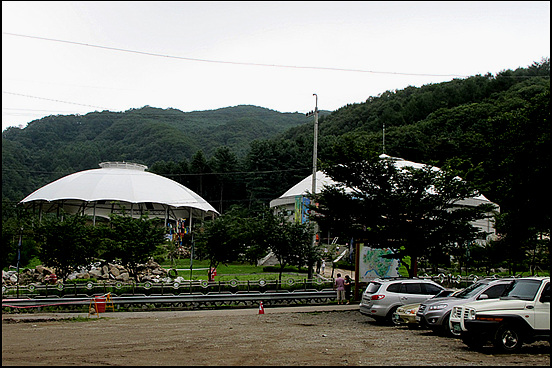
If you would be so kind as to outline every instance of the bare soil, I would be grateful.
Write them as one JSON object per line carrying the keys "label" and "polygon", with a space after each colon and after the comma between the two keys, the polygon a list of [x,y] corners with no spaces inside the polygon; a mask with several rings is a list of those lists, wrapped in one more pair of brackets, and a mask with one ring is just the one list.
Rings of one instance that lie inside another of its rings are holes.
{"label": "bare soil", "polygon": [[[259,314],[257,309],[162,312],[113,312],[101,314],[100,318],[92,317],[70,321],[59,319],[75,316],[42,314],[15,316],[3,313],[2,334],[2,365],[257,365],[393,365],[516,366],[550,366],[550,342],[540,342],[524,346],[519,354],[496,354],[490,346],[478,352],[468,349],[460,340],[438,336],[427,330],[412,330],[405,327],[383,326],[358,313],[358,305],[265,308],[265,314]],[[78,317],[88,317],[81,313]]]}

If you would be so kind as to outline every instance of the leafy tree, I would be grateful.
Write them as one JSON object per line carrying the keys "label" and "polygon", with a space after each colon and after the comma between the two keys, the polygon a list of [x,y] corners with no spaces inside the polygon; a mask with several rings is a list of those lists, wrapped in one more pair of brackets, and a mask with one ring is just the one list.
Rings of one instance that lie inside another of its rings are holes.
{"label": "leafy tree", "polygon": [[281,214],[276,215],[271,212],[267,212],[264,217],[263,226],[266,244],[270,250],[274,253],[278,260],[280,268],[279,273],[279,280],[281,283],[282,272],[287,265],[294,265],[298,267],[302,267],[306,264],[312,266],[317,259],[317,253],[312,250],[312,239],[313,235],[312,228],[307,224],[286,221]]}
{"label": "leafy tree", "polygon": [[45,216],[42,220],[41,224],[37,226],[35,233],[36,239],[39,245],[39,257],[44,265],[55,268],[57,273],[58,278],[64,280],[68,275],[72,271],[78,267],[88,265],[97,254],[94,242],[93,228],[87,225],[88,216],[65,214],[62,219],[55,216]]}
{"label": "leafy tree", "polygon": [[257,211],[238,206],[234,206],[229,209],[228,215],[233,217],[235,221],[235,230],[232,234],[237,237],[237,240],[241,246],[240,260],[247,262],[254,265],[262,258],[267,255],[268,251],[265,242],[265,233],[263,227],[263,223],[264,211]]}
{"label": "leafy tree", "polygon": [[236,181],[236,177],[234,175],[228,174],[239,170],[239,162],[237,156],[227,147],[218,147],[209,165],[216,174],[215,177],[219,191],[219,207],[218,211],[222,213],[224,209],[223,204],[224,196],[231,197],[233,193],[238,190],[238,185]]}
{"label": "leafy tree", "polygon": [[199,258],[209,260],[210,268],[217,268],[221,263],[226,265],[231,262],[238,260],[244,246],[240,238],[240,230],[235,217],[231,213],[224,214],[210,221],[206,222],[197,235],[195,241],[197,254]]}
{"label": "leafy tree", "polygon": [[104,225],[97,230],[101,234],[101,242],[102,254],[101,258],[111,260],[120,260],[123,265],[128,269],[131,277],[136,277],[138,264],[144,263],[155,254],[158,245],[164,244],[165,229],[161,225],[161,220],[157,218],[150,218],[146,215],[143,215],[139,218],[135,218],[125,215],[111,214],[109,225]]}
{"label": "leafy tree", "polygon": [[488,205],[480,205],[476,207],[458,207],[455,203],[460,200],[474,196],[476,192],[464,181],[442,170],[435,170],[429,166],[419,169],[410,167],[398,168],[391,159],[376,159],[333,166],[326,169],[331,178],[340,184],[334,187],[327,188],[315,197],[320,207],[312,207],[316,221],[324,228],[337,227],[340,231],[356,238],[364,238],[370,246],[378,248],[391,248],[399,260],[409,255],[412,263],[410,267],[405,263],[411,277],[417,276],[417,261],[420,257],[454,249],[460,244],[474,240],[479,232],[468,222],[485,217],[492,207]]}
{"label": "leafy tree", "polygon": [[206,189],[207,185],[205,185],[204,179],[206,174],[211,172],[211,169],[204,154],[202,150],[198,150],[194,155],[190,163],[190,169],[191,173],[195,174],[196,178],[191,182],[194,184],[192,188],[196,188],[197,189],[192,189],[200,195],[200,196],[205,197]]}
{"label": "leafy tree", "polygon": [[[31,259],[37,255],[37,248],[32,225],[34,218],[30,213],[10,203],[3,201],[1,209],[2,213],[2,243],[1,248],[2,252],[1,259],[1,268],[12,266],[16,266],[19,258],[19,265],[24,266],[28,264]],[[19,249],[19,240],[21,237],[21,248]]]}

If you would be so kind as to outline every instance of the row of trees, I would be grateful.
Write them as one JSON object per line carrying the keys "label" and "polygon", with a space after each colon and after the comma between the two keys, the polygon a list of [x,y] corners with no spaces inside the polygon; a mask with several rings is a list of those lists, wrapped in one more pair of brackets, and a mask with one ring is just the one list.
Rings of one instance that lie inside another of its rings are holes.
{"label": "row of trees", "polygon": [[282,215],[276,214],[266,208],[255,213],[243,207],[233,207],[232,209],[214,220],[206,223],[204,227],[200,229],[196,239],[198,257],[210,260],[210,267],[216,268],[220,263],[225,264],[237,261],[248,262],[254,265],[271,250],[278,260],[280,269],[279,276],[280,282],[284,268],[289,265],[300,267],[307,265],[310,269],[321,257],[320,250],[312,245],[313,229],[310,225],[286,221]]}
{"label": "row of trees", "polygon": [[[12,221],[3,225],[2,267],[12,266],[18,261],[24,267],[33,257],[38,257],[43,265],[55,268],[59,278],[64,279],[72,272],[97,260],[116,261],[126,266],[132,276],[136,275],[138,264],[145,262],[159,251],[158,246],[164,243],[165,230],[162,225],[161,220],[144,216],[139,219],[135,219],[125,215],[112,215],[109,222],[93,226],[89,216],[64,214],[61,218],[55,215],[44,216],[40,221],[33,216],[25,215],[16,224]],[[20,243],[15,239],[22,239]]]}
{"label": "row of trees", "polygon": [[[325,167],[325,171],[339,184],[325,188],[319,193],[311,197],[311,220],[316,221],[322,230],[348,239],[352,237],[375,248],[388,248],[393,250],[395,258],[402,260],[408,257],[412,263],[404,263],[411,277],[418,276],[418,259],[424,259],[436,268],[440,264],[448,264],[452,255],[457,261],[466,258],[471,248],[481,257],[481,252],[474,249],[486,249],[473,243],[478,239],[485,246],[501,245],[500,241],[485,242],[486,233],[472,225],[473,221],[491,217],[496,208],[493,204],[487,203],[476,206],[461,206],[458,201],[478,195],[474,187],[447,170],[436,170],[428,165],[421,169],[409,167],[398,168],[390,157],[381,159],[373,152],[369,159]],[[166,253],[170,244],[164,240],[165,230],[158,219],[150,219],[146,216],[136,219],[122,215],[112,215],[108,224],[90,225],[87,216],[66,215],[61,219],[56,216],[48,216],[38,223],[32,218],[25,225],[31,229],[26,233],[37,245],[37,255],[45,265],[57,268],[60,278],[66,277],[69,272],[96,259],[121,262],[136,276],[137,265],[160,253]],[[216,219],[195,225],[195,257],[208,260],[212,268],[232,262],[247,262],[254,264],[272,250],[280,263],[280,279],[284,268],[289,265],[300,267],[307,266],[310,273],[314,264],[322,258],[320,247],[313,243],[313,225],[286,221],[284,216],[266,208],[255,211],[235,205]],[[532,266],[546,264],[546,257],[536,262],[536,247],[532,259]],[[11,223],[12,235],[15,238],[19,224]],[[3,229],[3,236],[9,233],[9,222]],[[507,259],[503,255],[491,264]],[[491,260],[488,253],[484,260]]]}
{"label": "row of trees", "polygon": [[[41,220],[24,214],[18,222],[3,223],[2,267],[14,265],[18,257],[21,264],[25,265],[34,257],[38,257],[44,265],[56,268],[58,278],[64,279],[72,272],[95,261],[116,262],[125,266],[134,278],[137,274],[137,266],[151,258],[158,257],[165,258],[172,247],[172,243],[165,238],[166,232],[162,220],[145,215],[139,218],[114,214],[110,216],[109,222],[92,225],[89,216],[78,215],[44,216]],[[255,264],[270,251],[274,252],[280,264],[280,278],[285,267],[289,265],[300,267],[306,264],[311,265],[321,257],[312,247],[312,229],[309,225],[286,222],[283,218],[266,209],[255,213],[245,208],[235,207],[216,219],[195,225],[195,258],[209,260],[211,268],[232,262],[247,262]]]}

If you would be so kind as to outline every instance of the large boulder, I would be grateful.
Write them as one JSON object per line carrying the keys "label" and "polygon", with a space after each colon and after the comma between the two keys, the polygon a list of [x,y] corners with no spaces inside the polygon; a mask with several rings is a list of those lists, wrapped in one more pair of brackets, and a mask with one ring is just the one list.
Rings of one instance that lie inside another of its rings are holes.
{"label": "large boulder", "polygon": [[82,273],[77,273],[76,278],[79,279],[90,279],[90,274],[87,272],[80,272]]}
{"label": "large boulder", "polygon": [[97,279],[101,278],[103,273],[101,269],[93,269],[88,272],[91,278],[95,278]]}
{"label": "large boulder", "polygon": [[55,273],[53,269],[42,265],[37,265],[35,268],[36,271],[41,275],[45,276],[50,274]]}
{"label": "large boulder", "polygon": [[121,272],[120,272],[119,268],[115,265],[110,265],[109,269],[109,273],[110,273],[115,277],[119,276]]}
{"label": "large boulder", "polygon": [[130,279],[130,276],[128,272],[124,272],[115,277],[115,280],[126,282],[127,281]]}

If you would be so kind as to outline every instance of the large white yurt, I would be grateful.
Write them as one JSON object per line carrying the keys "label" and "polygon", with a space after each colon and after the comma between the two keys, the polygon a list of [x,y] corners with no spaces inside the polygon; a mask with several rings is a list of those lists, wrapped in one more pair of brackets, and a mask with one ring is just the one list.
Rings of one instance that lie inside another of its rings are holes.
{"label": "large white yurt", "polygon": [[[301,181],[289,189],[279,197],[270,202],[270,207],[283,212],[289,217],[287,219],[304,222],[307,216],[306,212],[309,201],[307,195],[312,192],[312,174]],[[491,202],[484,195],[478,195],[471,198],[466,198],[455,203],[459,206],[476,206],[483,203],[492,203],[498,211],[499,206]],[[426,165],[382,154],[380,159],[391,159],[397,168],[408,167],[412,167],[420,169]],[[326,186],[332,186],[336,184],[332,179],[321,171],[318,171],[316,175],[316,192],[319,193]],[[494,227],[491,219],[484,219],[473,222],[473,225],[479,227],[481,230],[491,234],[495,233]],[[432,167],[433,170],[441,170],[436,167]]]}
{"label": "large white yurt", "polygon": [[126,162],[104,162],[99,164],[101,168],[82,171],[65,176],[40,188],[23,199],[19,204],[26,208],[34,210],[40,214],[64,211],[70,214],[80,213],[92,216],[95,224],[96,217],[108,218],[111,213],[125,213],[135,218],[147,213],[151,217],[163,218],[166,222],[184,219],[201,219],[218,215],[217,211],[206,201],[196,193],[184,186],[168,178],[145,171],[148,166]]}

